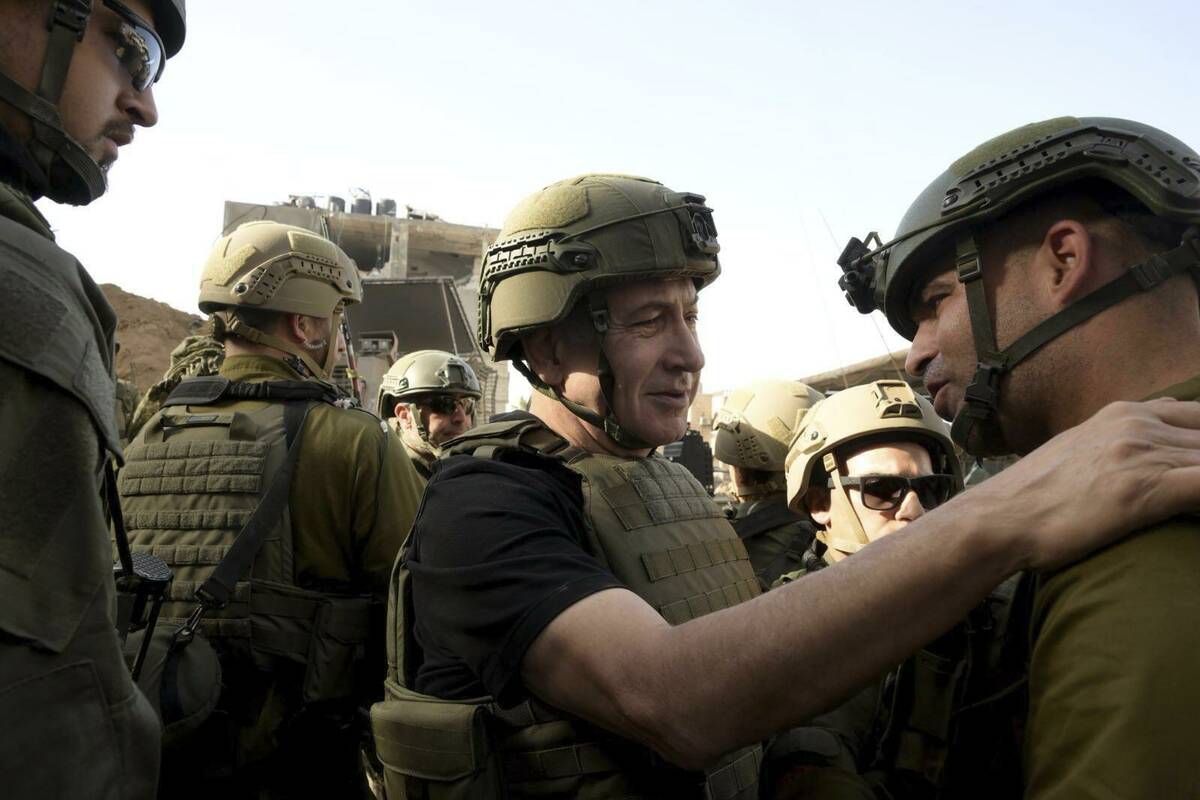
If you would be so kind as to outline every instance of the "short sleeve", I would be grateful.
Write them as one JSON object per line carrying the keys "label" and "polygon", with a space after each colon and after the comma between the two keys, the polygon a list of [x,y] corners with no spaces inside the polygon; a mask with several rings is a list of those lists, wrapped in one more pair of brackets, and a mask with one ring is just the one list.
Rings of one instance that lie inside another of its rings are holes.
{"label": "short sleeve", "polygon": [[1034,613],[1034,639],[1030,679],[1030,712],[1026,734],[1026,797],[1032,800],[1194,797],[1200,795],[1200,760],[1195,758],[1195,725],[1200,716],[1200,683],[1195,678],[1196,658],[1200,648],[1200,532],[1195,521],[1175,521],[1129,538],[1051,577],[1039,588]]}
{"label": "short sleeve", "polygon": [[521,661],[535,638],[559,613],[590,594],[622,585],[605,567],[585,550],[586,532],[578,477],[548,458],[523,465],[459,455],[439,464],[429,484],[414,528],[413,545],[406,562],[411,574],[415,634],[425,656],[415,682],[419,691],[454,700],[487,693],[508,706],[525,696],[518,677]]}

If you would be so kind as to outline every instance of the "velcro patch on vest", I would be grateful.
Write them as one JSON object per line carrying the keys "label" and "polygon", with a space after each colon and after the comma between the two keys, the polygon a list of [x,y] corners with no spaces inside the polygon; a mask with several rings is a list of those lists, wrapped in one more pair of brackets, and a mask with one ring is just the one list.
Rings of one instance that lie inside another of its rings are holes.
{"label": "velcro patch on vest", "polygon": [[677,625],[719,610],[731,607],[754,598],[762,591],[755,577],[733,582],[709,591],[661,606],[657,609],[670,625]]}
{"label": "velcro patch on vest", "polygon": [[741,539],[727,538],[706,541],[664,551],[642,554],[642,560],[649,579],[653,582],[717,565],[747,560],[749,556]]}
{"label": "velcro patch on vest", "polygon": [[237,493],[255,494],[259,493],[268,446],[266,442],[228,441],[194,441],[139,444],[127,450],[128,465],[121,471],[119,482],[122,495],[196,494]]}
{"label": "velcro patch on vest", "polygon": [[604,489],[602,494],[626,529],[633,530],[659,524],[722,517],[721,513],[698,481],[684,468],[662,459],[648,458],[618,464],[615,468],[626,476],[627,482]]}

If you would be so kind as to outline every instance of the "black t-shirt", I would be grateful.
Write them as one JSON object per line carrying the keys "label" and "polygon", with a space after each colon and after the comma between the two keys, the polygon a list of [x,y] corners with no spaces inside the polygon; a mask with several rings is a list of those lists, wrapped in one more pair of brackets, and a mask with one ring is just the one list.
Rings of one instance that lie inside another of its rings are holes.
{"label": "black t-shirt", "polygon": [[555,616],[590,594],[622,585],[607,568],[584,550],[585,528],[580,477],[559,462],[532,455],[514,454],[498,461],[457,455],[437,463],[414,525],[407,565],[411,573],[415,637],[424,655],[413,687],[419,692],[446,699],[466,699],[489,694],[504,706],[514,705],[527,697],[518,677],[521,660],[531,643]]}

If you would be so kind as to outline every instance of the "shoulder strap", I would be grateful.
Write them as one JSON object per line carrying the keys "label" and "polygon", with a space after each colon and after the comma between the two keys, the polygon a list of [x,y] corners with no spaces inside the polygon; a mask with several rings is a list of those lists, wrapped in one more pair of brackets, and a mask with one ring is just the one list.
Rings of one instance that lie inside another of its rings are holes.
{"label": "shoulder strap", "polygon": [[537,417],[527,414],[511,414],[504,419],[479,426],[442,445],[442,456],[467,454],[482,458],[495,458],[505,453],[516,451],[559,458],[570,457],[574,451],[564,439],[550,429]]}
{"label": "shoulder strap", "polygon": [[284,408],[284,427],[288,448],[284,463],[273,477],[269,488],[239,533],[230,549],[218,564],[211,575],[195,592],[203,607],[212,608],[224,607],[232,596],[236,581],[249,570],[255,556],[283,513],[289,498],[290,485],[298,455],[302,429],[312,404],[289,400]]}
{"label": "shoulder strap", "polygon": [[220,375],[183,379],[171,392],[162,405],[166,406],[210,405],[225,400],[319,401],[332,403],[338,398],[334,388],[315,381],[291,380],[252,382],[232,381]]}
{"label": "shoulder strap", "polygon": [[774,528],[793,522],[800,522],[800,517],[783,505],[770,505],[761,510],[747,516],[731,520],[734,529],[743,540],[752,538]]}

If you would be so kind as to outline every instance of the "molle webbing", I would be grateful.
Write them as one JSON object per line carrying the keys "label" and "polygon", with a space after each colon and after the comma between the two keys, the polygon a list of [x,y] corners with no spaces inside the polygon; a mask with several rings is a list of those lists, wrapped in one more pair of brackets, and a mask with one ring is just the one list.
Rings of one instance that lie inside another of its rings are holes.
{"label": "molle webbing", "polygon": [[[206,610],[200,629],[204,634],[252,655],[258,667],[274,669],[274,659],[281,658],[306,666],[302,698],[307,702],[340,698],[349,692],[353,665],[369,636],[370,598],[319,593],[295,585],[289,500],[290,484],[307,415],[315,403],[333,399],[331,388],[311,381],[275,381],[258,384],[234,382],[220,377],[184,380],[129,448],[129,460],[119,479],[133,548],[155,554],[171,565],[177,574],[162,615],[170,621],[182,622],[202,600]],[[242,400],[270,400],[254,411],[231,411],[225,405]]]}
{"label": "molle webbing", "polygon": [[[196,591],[227,554],[236,536],[249,519],[261,495],[271,447],[268,441],[210,440],[174,441],[138,441],[127,448],[127,464],[118,477],[132,547],[161,557],[176,573],[162,614],[168,622],[182,622],[193,611]],[[248,638],[250,634],[248,614],[249,581],[249,575],[235,586],[228,608],[208,615],[201,625],[206,636]],[[271,553],[258,571],[273,580],[283,581],[285,569],[291,568],[290,546]],[[232,427],[232,415],[206,415],[210,426],[199,430],[227,431]],[[144,431],[152,437],[165,427],[177,428],[163,412]]]}
{"label": "molle webbing", "polygon": [[[411,585],[402,555],[395,568],[389,602],[387,700],[372,707],[372,722],[388,797],[466,798],[470,797],[689,798],[720,800],[750,800],[757,797],[762,748],[747,748],[731,753],[703,774],[673,767],[645,748],[532,699],[510,709],[501,709],[488,698],[456,702],[421,695],[411,688],[421,659],[413,634]],[[589,454],[571,446],[532,416],[523,415],[482,426],[447,444],[443,452],[495,459],[519,451],[555,459],[580,476],[587,527],[584,549],[674,625],[755,597],[760,590],[743,544],[703,488],[685,468],[660,458],[621,458]]]}

